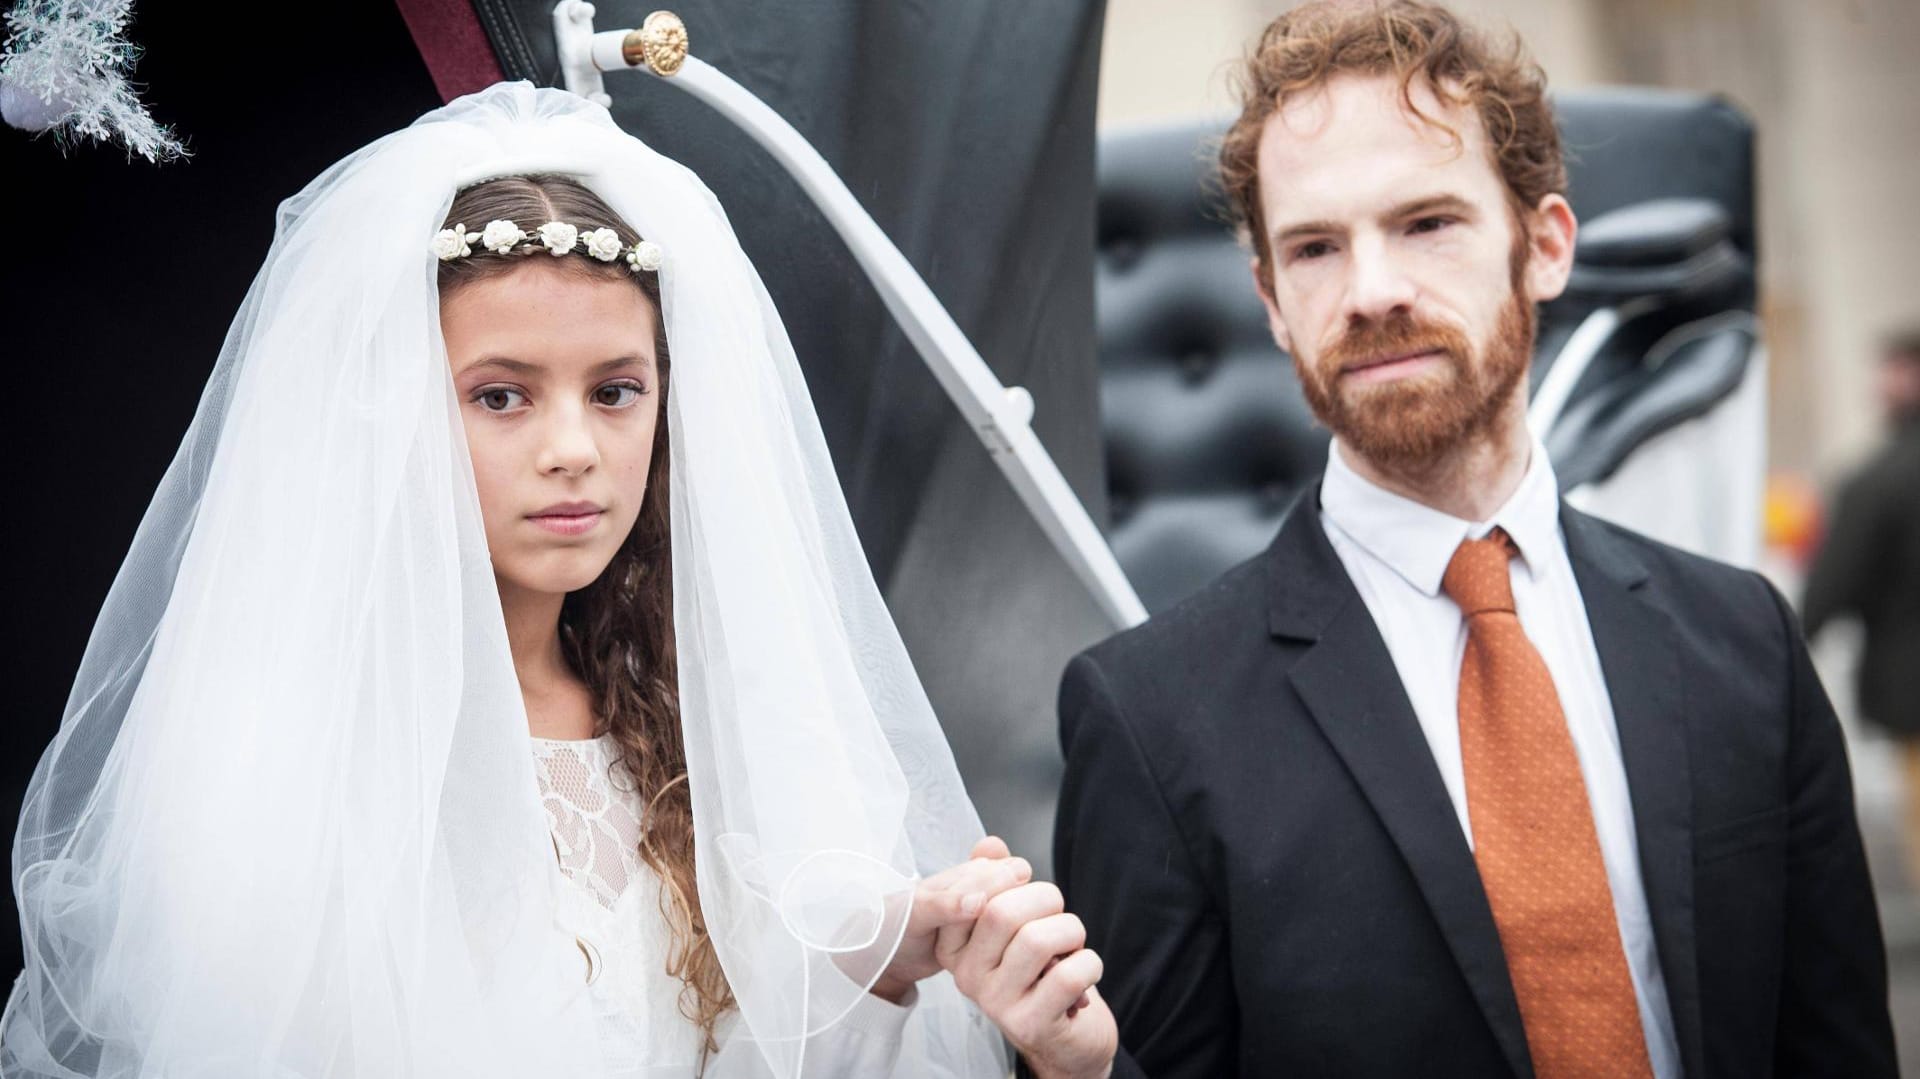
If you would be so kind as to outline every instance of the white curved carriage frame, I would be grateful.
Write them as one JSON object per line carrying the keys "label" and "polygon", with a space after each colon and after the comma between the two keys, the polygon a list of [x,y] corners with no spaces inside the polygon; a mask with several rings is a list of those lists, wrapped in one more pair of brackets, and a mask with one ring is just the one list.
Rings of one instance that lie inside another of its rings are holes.
{"label": "white curved carriage frame", "polygon": [[748,133],[795,178],[824,214],[872,282],[886,306],[1048,538],[1117,629],[1137,625],[1147,618],[1142,604],[1100,532],[1031,428],[1034,403],[1026,389],[1003,386],[911,264],[865,211],[826,161],[794,128],[748,90],[691,54],[670,77],[625,61],[621,47],[629,30],[594,32],[592,4],[582,0],[561,0],[554,9],[554,24],[563,80],[568,90],[608,106],[602,75],[614,71],[643,70],[696,96]]}

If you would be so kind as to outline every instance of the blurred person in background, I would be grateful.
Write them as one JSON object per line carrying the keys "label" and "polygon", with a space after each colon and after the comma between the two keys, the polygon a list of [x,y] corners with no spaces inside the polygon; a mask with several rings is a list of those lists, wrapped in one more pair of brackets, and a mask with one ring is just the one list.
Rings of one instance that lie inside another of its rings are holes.
{"label": "blurred person in background", "polygon": [[1920,885],[1920,325],[1888,339],[1879,366],[1879,391],[1891,431],[1885,445],[1839,488],[1830,529],[1811,566],[1802,607],[1806,634],[1811,638],[1836,619],[1856,617],[1864,627],[1864,645],[1856,671],[1858,714],[1899,741],[1905,775],[1907,872]]}

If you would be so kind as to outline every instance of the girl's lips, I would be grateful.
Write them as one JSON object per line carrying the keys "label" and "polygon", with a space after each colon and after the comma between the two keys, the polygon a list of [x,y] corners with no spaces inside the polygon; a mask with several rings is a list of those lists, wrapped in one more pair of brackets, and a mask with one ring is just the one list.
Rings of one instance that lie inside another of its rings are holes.
{"label": "girl's lips", "polygon": [[596,511],[560,514],[556,513],[532,515],[528,519],[540,527],[556,534],[571,536],[582,534],[590,530],[598,523],[605,511]]}

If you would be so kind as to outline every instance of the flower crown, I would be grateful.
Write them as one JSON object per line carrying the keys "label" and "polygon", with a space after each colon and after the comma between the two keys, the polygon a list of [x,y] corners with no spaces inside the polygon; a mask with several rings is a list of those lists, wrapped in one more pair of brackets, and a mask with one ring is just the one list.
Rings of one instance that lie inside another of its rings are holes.
{"label": "flower crown", "polygon": [[469,232],[463,223],[439,230],[430,247],[441,262],[472,255],[472,242],[477,238],[482,247],[497,254],[505,254],[522,245],[539,244],[556,258],[579,250],[603,263],[623,258],[634,273],[659,271],[664,262],[664,251],[657,243],[644,240],[626,249],[614,229],[603,227],[583,231],[571,224],[551,221],[540,226],[535,233],[529,234],[511,220],[492,220],[479,232]]}

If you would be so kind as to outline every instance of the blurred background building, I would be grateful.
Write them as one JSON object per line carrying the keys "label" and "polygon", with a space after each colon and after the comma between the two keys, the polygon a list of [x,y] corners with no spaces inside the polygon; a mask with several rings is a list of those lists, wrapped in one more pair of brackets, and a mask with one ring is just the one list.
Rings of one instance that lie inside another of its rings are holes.
{"label": "blurred background building", "polygon": [[[1799,596],[1807,554],[1817,541],[1822,504],[1884,434],[1874,383],[1880,347],[1889,333],[1920,324],[1920,218],[1912,211],[1920,180],[1920,4],[1899,0],[1459,0],[1454,6],[1491,27],[1510,26],[1522,35],[1557,89],[1626,84],[1684,89],[1723,96],[1750,116],[1758,132],[1760,307],[1770,356],[1768,421],[1770,504],[1765,570],[1789,596]],[[1230,68],[1284,4],[1271,0],[1107,0],[1097,117],[1102,134],[1135,126],[1229,116],[1235,110]],[[1850,695],[1859,635],[1837,626],[1815,642],[1824,680],[1849,730],[1857,791],[1893,961],[1893,1002],[1907,1072],[1920,1075],[1920,907],[1901,841],[1901,776],[1890,743],[1858,722]]]}

